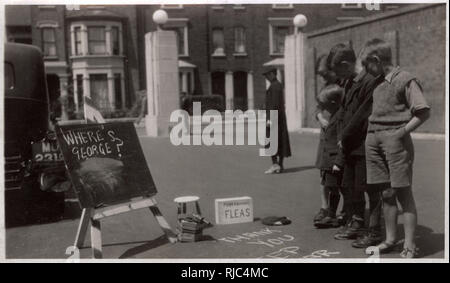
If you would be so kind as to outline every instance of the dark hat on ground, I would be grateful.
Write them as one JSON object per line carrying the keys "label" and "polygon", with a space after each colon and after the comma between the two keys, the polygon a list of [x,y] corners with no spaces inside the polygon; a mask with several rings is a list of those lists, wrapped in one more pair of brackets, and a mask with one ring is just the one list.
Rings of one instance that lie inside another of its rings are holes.
{"label": "dark hat on ground", "polygon": [[275,226],[287,225],[291,224],[291,220],[288,218],[283,216],[283,217],[274,216],[270,216],[262,219],[262,222],[264,225]]}
{"label": "dark hat on ground", "polygon": [[264,67],[262,74],[265,75],[269,73],[275,73],[275,74],[277,73],[277,69],[274,67],[270,66],[270,67],[268,66],[266,67]]}

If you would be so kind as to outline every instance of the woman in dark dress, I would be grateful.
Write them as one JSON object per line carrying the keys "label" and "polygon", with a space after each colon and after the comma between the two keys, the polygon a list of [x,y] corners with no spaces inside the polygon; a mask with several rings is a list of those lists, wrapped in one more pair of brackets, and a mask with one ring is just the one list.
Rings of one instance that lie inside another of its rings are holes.
{"label": "woman in dark dress", "polygon": [[278,110],[278,149],[276,154],[272,156],[272,166],[264,174],[269,174],[280,173],[284,170],[283,163],[283,158],[291,156],[291,151],[288,132],[285,109],[283,86],[278,80],[276,75],[278,71],[274,68],[266,70],[263,74],[270,83],[270,86],[266,93],[266,111],[267,133],[268,136],[270,133],[270,110]]}

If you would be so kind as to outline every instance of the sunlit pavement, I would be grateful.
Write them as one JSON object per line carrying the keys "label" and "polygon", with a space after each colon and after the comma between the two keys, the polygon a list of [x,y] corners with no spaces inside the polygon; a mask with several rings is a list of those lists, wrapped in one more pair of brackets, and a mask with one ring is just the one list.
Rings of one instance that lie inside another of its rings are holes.
{"label": "sunlit pavement", "polygon": [[[156,197],[160,208],[172,227],[176,227],[176,207],[172,200],[177,196],[196,195],[200,197],[200,205],[204,216],[214,224],[214,198],[248,196],[253,197],[255,221],[251,223],[215,226],[204,230],[204,240],[200,242],[171,244],[166,241],[161,230],[149,210],[145,209],[105,219],[102,224],[104,258],[143,258],[150,259],[173,258],[301,258],[305,257],[338,258],[365,258],[363,250],[353,249],[350,241],[337,241],[333,239],[334,229],[318,230],[313,227],[312,220],[319,208],[319,172],[314,167],[318,136],[314,134],[290,134],[293,156],[285,161],[286,173],[276,175],[263,175],[264,171],[270,166],[270,158],[259,157],[257,146],[173,146],[167,138],[141,138],[143,148],[158,190]],[[433,258],[444,258],[445,204],[444,169],[445,141],[415,140],[415,150],[414,191],[419,214],[418,242],[422,257]],[[6,231],[7,258],[67,258],[66,249],[73,243],[79,219],[74,219],[47,224],[13,228]],[[259,219],[273,215],[290,217],[292,224],[280,227],[264,226]],[[82,259],[91,257],[88,235],[84,247],[80,252]],[[398,251],[383,257],[398,258]],[[403,234],[400,228],[399,237]]]}

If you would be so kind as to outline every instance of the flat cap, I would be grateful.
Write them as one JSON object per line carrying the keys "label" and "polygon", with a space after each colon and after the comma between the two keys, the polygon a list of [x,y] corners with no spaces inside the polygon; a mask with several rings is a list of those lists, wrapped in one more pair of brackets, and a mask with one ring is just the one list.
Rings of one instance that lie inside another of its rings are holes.
{"label": "flat cap", "polygon": [[275,73],[275,74],[277,73],[277,69],[271,66],[266,66],[268,67],[264,67],[262,73],[264,75],[268,74],[269,73]]}

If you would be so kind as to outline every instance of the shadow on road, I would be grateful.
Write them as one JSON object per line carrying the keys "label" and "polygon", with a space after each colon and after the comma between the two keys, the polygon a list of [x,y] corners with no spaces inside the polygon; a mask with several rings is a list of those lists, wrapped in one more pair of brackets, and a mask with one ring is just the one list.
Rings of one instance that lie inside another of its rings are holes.
{"label": "shadow on road", "polygon": [[[142,245],[135,247],[132,248],[128,250],[119,257],[119,259],[130,258],[139,254],[169,243],[168,239],[163,235],[151,241],[147,242],[146,242]],[[218,240],[209,235],[203,235],[199,242],[202,241],[216,241]],[[129,244],[131,243],[124,243],[121,245]]]}
{"label": "shadow on road", "polygon": [[[443,251],[445,247],[445,235],[442,233],[434,233],[434,231],[428,227],[423,226],[419,224],[416,229],[416,244],[419,249],[419,257],[421,258],[425,257],[432,256],[437,253]],[[398,234],[401,235],[403,234]]]}
{"label": "shadow on road", "polygon": [[[416,229],[416,245],[419,250],[418,258],[432,257],[436,254],[444,250],[445,248],[445,235],[442,233],[436,233],[430,228],[422,225],[418,225]],[[403,225],[398,225],[397,230],[397,234],[400,238],[404,236],[404,229]],[[397,241],[398,245],[396,248],[397,253],[401,252],[403,247],[404,239]]]}
{"label": "shadow on road", "polygon": [[168,238],[164,235],[145,243],[142,245],[135,247],[132,248],[128,250],[119,257],[119,259],[128,258],[132,257],[139,254],[158,247],[166,244],[169,243]]}
{"label": "shadow on road", "polygon": [[282,173],[281,174],[293,173],[298,172],[304,171],[312,169],[314,169],[317,167],[313,166],[298,166],[300,167],[295,167],[284,169]]}

